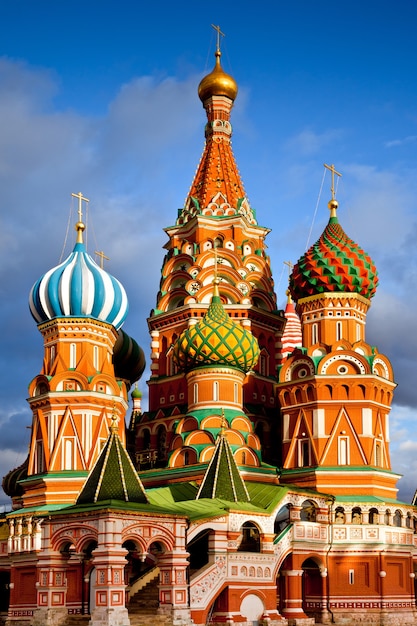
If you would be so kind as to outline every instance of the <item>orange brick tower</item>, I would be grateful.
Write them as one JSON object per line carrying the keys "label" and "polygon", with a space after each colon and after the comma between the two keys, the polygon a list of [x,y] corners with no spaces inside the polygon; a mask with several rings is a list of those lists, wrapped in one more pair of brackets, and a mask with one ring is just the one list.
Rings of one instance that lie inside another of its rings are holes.
{"label": "orange brick tower", "polygon": [[338,206],[334,192],[334,175],[338,174],[332,165],[332,198],[329,203],[330,220],[317,242],[299,259],[290,276],[290,290],[302,323],[303,347],[294,351],[280,369],[278,390],[283,422],[283,466],[281,480],[335,494],[365,494],[394,499],[397,491],[395,486],[399,477],[390,470],[388,415],[395,386],[391,364],[388,359],[365,341],[366,315],[378,282],[376,269],[370,257],[346,235],[338,221],[336,213]]}
{"label": "orange brick tower", "polygon": [[[148,321],[151,335],[151,378],[149,382],[149,412],[140,417],[137,433],[138,461],[141,468],[166,466],[179,435],[180,421],[193,406],[189,391],[189,377],[173,358],[173,346],[183,331],[199,322],[207,311],[213,294],[213,279],[217,272],[219,299],[231,319],[256,337],[260,351],[258,363],[251,372],[242,374],[243,397],[239,399],[240,406],[255,425],[256,432],[263,445],[263,457],[269,462],[274,460],[278,449],[269,445],[278,426],[277,411],[273,380],[281,357],[281,339],[285,318],[277,309],[269,258],[266,251],[265,238],[269,230],[258,225],[255,214],[247,199],[231,147],[230,113],[237,94],[237,86],[233,78],[224,72],[220,63],[221,52],[217,48],[215,67],[200,83],[198,92],[208,117],[205,132],[206,141],[202,157],[183,209],[179,210],[175,225],[165,229],[169,239],[166,245],[167,253],[163,262],[161,282],[156,305]],[[221,387],[230,386],[229,397],[233,397],[235,378],[222,377]],[[218,404],[218,413],[223,405],[221,399],[211,396],[211,406]],[[201,378],[201,370],[194,375]]]}
{"label": "orange brick tower", "polygon": [[[36,282],[30,296],[30,308],[44,340],[44,355],[42,371],[29,384],[29,401],[33,414],[30,448],[26,471],[28,477],[22,482],[24,507],[55,503],[73,503],[93,466],[109,434],[110,418],[116,419],[123,425],[127,406],[127,393],[133,381],[139,377],[144,368],[144,355],[138,345],[120,329],[128,312],[128,303],[124,288],[116,279],[99,267],[87,253],[83,241],[84,226],[81,215],[82,201],[87,200],[77,193],[79,201],[79,220],[76,225],[77,241],[72,254],[60,265],[50,270]],[[125,441],[125,428],[120,428],[120,437]]]}

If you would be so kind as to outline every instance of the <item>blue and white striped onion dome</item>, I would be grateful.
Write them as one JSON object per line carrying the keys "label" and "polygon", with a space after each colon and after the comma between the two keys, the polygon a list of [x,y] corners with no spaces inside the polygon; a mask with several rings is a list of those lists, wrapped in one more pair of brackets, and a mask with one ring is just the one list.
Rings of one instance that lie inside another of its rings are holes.
{"label": "blue and white striped onion dome", "polygon": [[128,302],[125,290],[120,282],[97,265],[90,255],[86,251],[84,244],[79,236],[73,251],[65,261],[42,276],[33,286],[29,298],[29,305],[31,313],[35,320],[39,324],[58,317],[90,317],[111,324],[117,329],[121,327],[128,313]]}

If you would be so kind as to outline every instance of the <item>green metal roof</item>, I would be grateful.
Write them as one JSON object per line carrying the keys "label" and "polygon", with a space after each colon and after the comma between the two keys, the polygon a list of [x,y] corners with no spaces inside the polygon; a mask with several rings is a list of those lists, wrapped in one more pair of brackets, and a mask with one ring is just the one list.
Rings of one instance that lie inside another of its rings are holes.
{"label": "green metal roof", "polygon": [[216,442],[216,447],[205,474],[196,498],[219,498],[236,502],[248,502],[250,498],[236,463],[230,446],[222,431]]}

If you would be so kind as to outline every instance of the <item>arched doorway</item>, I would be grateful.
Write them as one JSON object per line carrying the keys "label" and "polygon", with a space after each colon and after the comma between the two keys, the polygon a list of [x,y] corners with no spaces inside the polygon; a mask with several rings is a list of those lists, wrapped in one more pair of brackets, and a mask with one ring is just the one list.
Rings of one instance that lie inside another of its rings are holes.
{"label": "arched doorway", "polygon": [[10,571],[0,571],[0,615],[2,614],[7,616],[9,606],[10,594]]}
{"label": "arched doorway", "polygon": [[321,571],[317,562],[312,558],[308,558],[303,562],[302,567],[303,571],[302,586],[303,610],[308,617],[314,617],[317,622],[321,621],[324,596],[323,589],[323,583],[324,579],[321,575]]}

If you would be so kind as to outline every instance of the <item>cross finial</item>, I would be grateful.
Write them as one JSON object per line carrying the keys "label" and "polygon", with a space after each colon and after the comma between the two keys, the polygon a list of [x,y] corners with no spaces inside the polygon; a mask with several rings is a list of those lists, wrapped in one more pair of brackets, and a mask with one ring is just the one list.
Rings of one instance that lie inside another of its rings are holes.
{"label": "cross finial", "polygon": [[109,257],[106,256],[103,251],[95,251],[95,253],[99,258],[100,256],[100,268],[103,269],[104,267],[104,260],[110,260]]}
{"label": "cross finial", "polygon": [[335,170],[335,166],[333,164],[331,165],[324,164],[324,167],[331,171],[332,179],[331,186],[332,200],[335,200],[335,196],[334,177],[336,175],[342,178],[342,174]]}
{"label": "cross finial", "polygon": [[219,25],[215,26],[214,24],[210,24],[217,33],[217,37],[216,48],[217,52],[220,52],[220,36],[224,37],[225,35],[221,30]]}
{"label": "cross finial", "polygon": [[284,261],[284,264],[288,266],[288,270],[289,274],[290,274],[294,266],[292,262],[290,261]]}
{"label": "cross finial", "polygon": [[83,196],[81,192],[77,194],[73,193],[71,195],[76,198],[78,198],[78,221],[75,227],[77,234],[77,243],[83,243],[82,237],[82,233],[86,227],[82,221],[82,202],[84,201],[88,203],[90,200]]}

